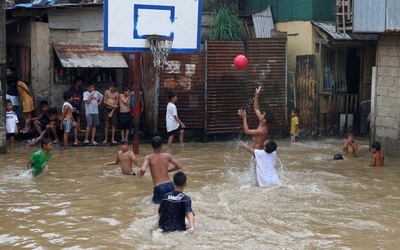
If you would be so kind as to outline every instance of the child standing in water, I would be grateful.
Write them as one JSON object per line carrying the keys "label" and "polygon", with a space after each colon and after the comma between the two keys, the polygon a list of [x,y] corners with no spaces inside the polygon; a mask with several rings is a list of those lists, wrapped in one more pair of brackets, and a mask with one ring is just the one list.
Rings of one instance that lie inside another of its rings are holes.
{"label": "child standing in water", "polygon": [[14,138],[17,133],[18,135],[18,125],[17,125],[19,122],[17,116],[13,110],[13,106],[11,100],[7,99],[6,102],[6,139],[10,141],[10,153],[13,153],[14,151]]}
{"label": "child standing in water", "polygon": [[[153,182],[154,190],[152,201],[156,204],[160,204],[162,199],[165,194],[174,190],[174,186],[169,178],[168,173],[182,169],[182,164],[173,157],[168,153],[162,153],[163,145],[161,136],[154,136],[151,141],[151,145],[153,149],[153,153],[145,156],[144,161],[142,166],[137,173],[140,178],[144,175],[147,168],[150,167],[150,170]],[[169,168],[170,163],[175,166],[173,168]]]}
{"label": "child standing in water", "polygon": [[282,185],[283,184],[280,180],[276,172],[275,168],[275,164],[277,156],[276,151],[277,145],[274,141],[270,140],[265,140],[263,144],[263,149],[261,150],[252,148],[247,142],[240,142],[240,145],[246,149],[249,152],[255,156],[256,164],[256,174],[259,187],[268,186],[274,184]]}
{"label": "child standing in water", "polygon": [[28,170],[32,168],[32,175],[35,176],[41,173],[45,168],[51,156],[51,152],[53,145],[51,140],[47,138],[46,138],[41,141],[41,143],[42,149],[39,150],[32,155],[27,165]]}
{"label": "child standing in water", "polygon": [[[180,171],[174,174],[173,179],[175,190],[164,195],[158,210],[159,218],[159,227],[165,232],[181,231],[185,231],[185,230],[189,233],[194,233],[195,228],[194,223],[194,214],[192,210],[191,203],[191,198],[185,194],[183,192],[187,184],[186,182],[187,178],[183,172]],[[187,217],[189,226],[187,230],[185,223],[185,217]]]}
{"label": "child standing in water", "polygon": [[103,169],[106,170],[107,165],[115,165],[120,164],[121,168],[123,174],[130,175],[136,175],[135,172],[132,167],[132,163],[136,165],[138,165],[138,161],[132,151],[128,149],[129,143],[128,139],[123,139],[120,141],[121,149],[117,154],[117,158],[115,161],[106,163],[104,164]]}
{"label": "child standing in water", "polygon": [[299,110],[298,108],[294,108],[291,112],[291,124],[290,135],[293,143],[294,142],[296,141],[296,137],[298,137],[299,129],[299,117],[298,119]]}
{"label": "child standing in water", "polygon": [[249,129],[247,122],[247,114],[245,110],[241,109],[238,110],[238,114],[242,117],[243,121],[243,123],[244,133],[248,135],[252,135],[254,140],[254,148],[259,149],[263,149],[263,143],[267,138],[267,137],[269,130],[269,126],[275,118],[275,116],[273,112],[269,110],[266,110],[266,112],[262,114],[260,111],[259,106],[258,97],[260,93],[261,89],[261,85],[260,87],[256,88],[254,103],[254,111],[260,121],[259,126],[255,129]]}
{"label": "child standing in water", "polygon": [[183,145],[184,139],[184,132],[183,128],[185,128],[185,124],[180,120],[177,113],[177,109],[175,104],[178,100],[177,93],[173,91],[172,91],[168,93],[169,102],[167,106],[166,117],[166,122],[167,132],[169,136],[168,141],[168,147],[171,147],[174,137],[174,135],[179,134],[179,141],[181,145]]}
{"label": "child standing in water", "polygon": [[358,151],[358,144],[355,140],[354,142],[354,134],[351,132],[350,131],[347,135],[347,139],[343,147],[343,151],[346,152],[347,156],[355,156],[356,152],[357,149]]}
{"label": "child standing in water", "polygon": [[381,146],[379,142],[373,142],[371,146],[372,150],[372,157],[370,165],[372,167],[377,167],[375,166],[381,167],[379,166],[384,166],[384,155],[381,151],[380,153]]}

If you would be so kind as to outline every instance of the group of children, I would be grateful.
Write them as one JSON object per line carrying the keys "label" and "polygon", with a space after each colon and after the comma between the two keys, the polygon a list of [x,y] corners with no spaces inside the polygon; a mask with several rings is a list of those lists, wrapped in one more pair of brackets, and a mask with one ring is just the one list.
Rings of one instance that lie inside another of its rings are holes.
{"label": "group of children", "polygon": [[[276,153],[277,146],[275,142],[267,139],[269,125],[275,118],[274,114],[269,110],[262,114],[259,109],[259,104],[258,97],[262,87],[258,87],[255,92],[254,105],[254,111],[260,121],[258,127],[255,129],[249,129],[247,122],[247,115],[245,110],[241,109],[238,110],[238,114],[243,118],[243,128],[245,134],[253,136],[254,148],[245,142],[240,142],[241,146],[254,155],[255,159],[255,166],[257,178],[259,186],[265,186],[273,184],[283,185],[282,184],[275,170]],[[372,152],[372,157],[370,165],[372,167],[384,165],[384,154],[380,150],[381,147],[379,142],[375,142],[371,144]],[[290,135],[293,143],[299,135],[299,109],[294,108],[291,113],[291,118]],[[343,150],[349,156],[355,156],[356,150],[358,150],[358,144],[354,140],[354,134],[348,133],[346,142],[344,143]],[[340,154],[336,154],[333,159],[344,159]]]}
{"label": "group of children", "polygon": [[[378,142],[374,142],[371,144],[371,148],[372,156],[371,161],[369,165],[372,167],[379,167],[384,166],[384,154],[380,151],[381,147],[380,143]],[[347,139],[344,143],[343,148],[343,152],[345,152],[347,156],[352,157],[356,156],[356,152],[358,149],[358,144],[354,139],[354,134],[350,131],[347,135]],[[335,160],[340,160],[344,158],[340,155],[340,154],[336,154],[334,157]]]}
{"label": "group of children", "polygon": [[[49,108],[49,103],[45,100],[40,101],[40,113],[37,117],[26,116],[25,127],[20,131],[18,131],[18,116],[15,111],[15,107],[10,99],[6,99],[6,104],[7,114],[6,118],[7,122],[7,138],[10,142],[10,152],[13,153],[14,149],[14,137],[18,132],[25,133],[29,133],[33,128],[38,132],[39,137],[27,143],[27,146],[31,146],[37,143],[44,138],[53,138],[53,143],[61,143],[60,137],[63,135],[63,145],[64,149],[68,149],[68,135],[73,132],[74,138],[73,146],[75,146],[81,143],[78,139],[78,131],[85,132],[84,144],[98,145],[95,139],[96,135],[96,127],[100,125],[99,116],[99,106],[103,101],[105,105],[104,111],[105,113],[105,137],[102,143],[108,143],[108,138],[109,128],[111,128],[111,143],[117,144],[115,138],[116,126],[119,124],[122,139],[127,139],[132,128],[132,121],[134,114],[134,98],[131,89],[126,86],[123,87],[123,93],[119,94],[116,90],[117,84],[113,82],[109,85],[109,89],[105,91],[104,95],[95,90],[94,83],[88,81],[85,83],[86,91],[81,88],[84,80],[80,77],[75,77],[74,84],[68,91],[63,94],[64,102],[61,108],[61,115],[57,115],[57,109],[53,108]],[[85,131],[81,129],[80,113],[82,103],[84,101],[86,122],[87,124]],[[140,113],[143,109],[143,99],[140,94]],[[89,142],[89,135],[91,137]]]}
{"label": "group of children", "polygon": [[[152,202],[160,205],[159,210],[159,227],[165,231],[183,231],[194,232],[194,214],[192,210],[190,197],[183,193],[186,182],[186,175],[182,172],[175,172],[172,183],[167,173],[181,170],[183,165],[170,154],[162,152],[163,146],[163,139],[157,135],[150,140],[154,152],[145,156],[141,167],[136,172],[131,166],[140,164],[134,154],[129,148],[129,142],[127,138],[130,129],[131,109],[129,105],[132,93],[130,89],[124,87],[123,94],[116,93],[116,84],[112,83],[104,95],[94,90],[94,83],[88,82],[82,99],[85,103],[86,118],[87,124],[84,143],[89,143],[89,133],[91,133],[91,143],[96,145],[95,137],[96,127],[99,123],[98,106],[104,101],[105,105],[106,129],[106,136],[103,142],[107,142],[107,133],[110,125],[112,130],[111,141],[115,143],[115,130],[116,120],[115,116],[118,108],[120,112],[121,138],[120,145],[121,149],[118,153],[115,161],[105,163],[102,168],[106,170],[109,165],[120,165],[123,174],[142,177],[149,167],[154,187]],[[29,120],[37,130],[41,132],[40,136],[34,143],[40,141],[42,149],[34,153],[27,164],[28,169],[32,169],[32,174],[36,176],[42,172],[51,156],[52,144],[58,140],[52,141],[45,137],[46,133],[56,134],[58,128],[64,130],[64,150],[67,146],[69,133],[73,130],[74,134],[74,144],[79,143],[77,136],[79,124],[74,117],[77,107],[73,105],[76,97],[70,92],[65,92],[63,96],[65,101],[62,107],[62,114],[59,120],[57,116],[57,110],[49,109],[46,100],[40,103],[42,112],[39,116]],[[262,87],[258,87],[255,92],[254,105],[254,111],[260,121],[257,129],[250,129],[247,123],[247,115],[245,110],[239,108],[238,113],[243,118],[243,126],[245,134],[253,136],[254,148],[245,141],[239,144],[254,156],[258,185],[262,187],[274,184],[283,185],[276,172],[275,167],[277,145],[275,141],[267,139],[270,125],[276,117],[272,111],[260,112],[258,98]],[[174,135],[179,135],[180,142],[183,143],[183,129],[186,125],[178,118],[175,104],[177,100],[176,92],[170,92],[166,118],[169,137],[167,146],[171,146]],[[18,119],[13,111],[12,102],[7,99],[7,137],[11,137],[18,132]],[[377,141],[372,144],[372,155],[371,166],[384,166],[384,156],[380,151],[380,145]],[[343,151],[349,156],[354,156],[358,148],[358,144],[354,140],[354,135],[349,133],[343,147]],[[293,141],[297,138],[299,128],[298,109],[293,109],[292,114],[291,129],[290,133]],[[189,228],[186,230],[185,217],[189,220]],[[174,166],[169,168],[170,163]]]}
{"label": "group of children", "polygon": [[[164,232],[179,231],[186,231],[190,233],[194,233],[194,214],[191,207],[191,198],[183,193],[186,183],[186,175],[180,171],[174,174],[172,183],[167,173],[181,170],[183,165],[170,154],[162,152],[163,146],[163,142],[161,136],[154,136],[151,141],[153,152],[145,156],[141,168],[137,171],[133,170],[132,164],[139,165],[138,161],[132,151],[128,149],[129,143],[128,139],[122,139],[120,143],[121,149],[117,154],[116,160],[112,162],[107,162],[102,166],[105,171],[109,165],[120,165],[123,174],[143,177],[148,167],[150,170],[154,188],[152,202],[156,204],[160,204],[158,211],[159,215],[159,226]],[[189,226],[187,230],[185,223],[185,217],[187,217]],[[169,168],[170,163],[173,167]]]}

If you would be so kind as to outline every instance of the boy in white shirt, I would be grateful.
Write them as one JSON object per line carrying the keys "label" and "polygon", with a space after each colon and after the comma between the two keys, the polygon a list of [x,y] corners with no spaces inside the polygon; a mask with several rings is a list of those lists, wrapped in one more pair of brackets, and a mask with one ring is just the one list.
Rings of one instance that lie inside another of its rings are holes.
{"label": "boy in white shirt", "polygon": [[95,140],[96,130],[96,126],[100,125],[99,120],[99,113],[98,106],[102,103],[103,99],[103,95],[99,92],[95,90],[94,83],[87,81],[85,84],[87,92],[86,90],[83,95],[83,100],[85,103],[85,109],[86,119],[87,125],[85,133],[85,137],[84,144],[88,144],[89,143],[88,136],[89,138],[89,133],[91,133],[91,141],[92,145],[97,145],[97,142]]}
{"label": "boy in white shirt", "polygon": [[177,109],[175,104],[178,100],[177,93],[173,91],[170,91],[168,95],[169,101],[168,106],[167,104],[166,118],[166,122],[167,132],[169,136],[168,141],[168,147],[171,147],[175,135],[179,134],[179,140],[181,145],[183,145],[184,133],[185,124],[180,120],[177,113]]}
{"label": "boy in white shirt", "polygon": [[14,138],[17,133],[18,135],[18,128],[17,124],[19,123],[18,118],[14,111],[13,110],[13,106],[11,100],[7,99],[6,102],[6,139],[10,141],[10,153],[13,153],[14,151]]}
{"label": "boy in white shirt", "polygon": [[63,144],[64,150],[66,150],[68,146],[68,139],[71,129],[73,129],[74,135],[74,146],[78,145],[78,139],[77,135],[78,133],[77,129],[78,125],[75,121],[73,115],[73,107],[71,103],[72,102],[74,97],[73,96],[70,92],[66,92],[62,95],[65,101],[63,105],[62,106],[62,114],[61,119],[62,125],[64,132]]}
{"label": "boy in white shirt", "polygon": [[263,144],[264,149],[261,150],[252,148],[247,142],[240,142],[240,145],[255,156],[256,166],[256,172],[258,184],[260,187],[267,186],[274,184],[283,185],[278,176],[275,169],[275,164],[277,156],[276,151],[277,145],[274,141],[270,140],[265,140]]}

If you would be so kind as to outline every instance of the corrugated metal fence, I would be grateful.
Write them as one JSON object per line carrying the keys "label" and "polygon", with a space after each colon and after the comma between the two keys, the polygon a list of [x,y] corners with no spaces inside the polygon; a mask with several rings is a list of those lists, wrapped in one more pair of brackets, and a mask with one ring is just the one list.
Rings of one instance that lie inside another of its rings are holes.
{"label": "corrugated metal fence", "polygon": [[[173,53],[168,56],[168,63],[160,73],[160,83],[158,117],[158,130],[165,130],[165,113],[168,102],[167,93],[172,90],[178,93],[177,107],[179,116],[188,129],[195,129],[202,132],[205,140],[208,134],[242,132],[242,121],[237,113],[238,108],[244,108],[248,110],[248,120],[250,128],[256,128],[259,122],[253,111],[254,90],[258,85],[263,87],[259,101],[261,110],[270,109],[275,112],[276,120],[270,127],[271,131],[282,129],[287,126],[286,115],[286,38],[255,38],[248,41],[247,52],[245,46],[242,42],[224,41],[207,41],[206,50],[199,54],[183,54]],[[248,55],[249,63],[247,69],[239,70],[234,67],[233,58],[240,54]]]}

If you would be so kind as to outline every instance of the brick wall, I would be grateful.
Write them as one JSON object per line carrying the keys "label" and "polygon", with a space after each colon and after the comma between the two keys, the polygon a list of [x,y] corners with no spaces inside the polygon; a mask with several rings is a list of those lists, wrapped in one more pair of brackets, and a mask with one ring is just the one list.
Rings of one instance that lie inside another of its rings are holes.
{"label": "brick wall", "polygon": [[400,158],[400,33],[393,33],[386,35],[381,35],[379,39],[377,53],[377,72],[376,95],[376,108],[375,131],[375,137],[373,140],[381,142],[382,152],[389,156],[393,157]]}

